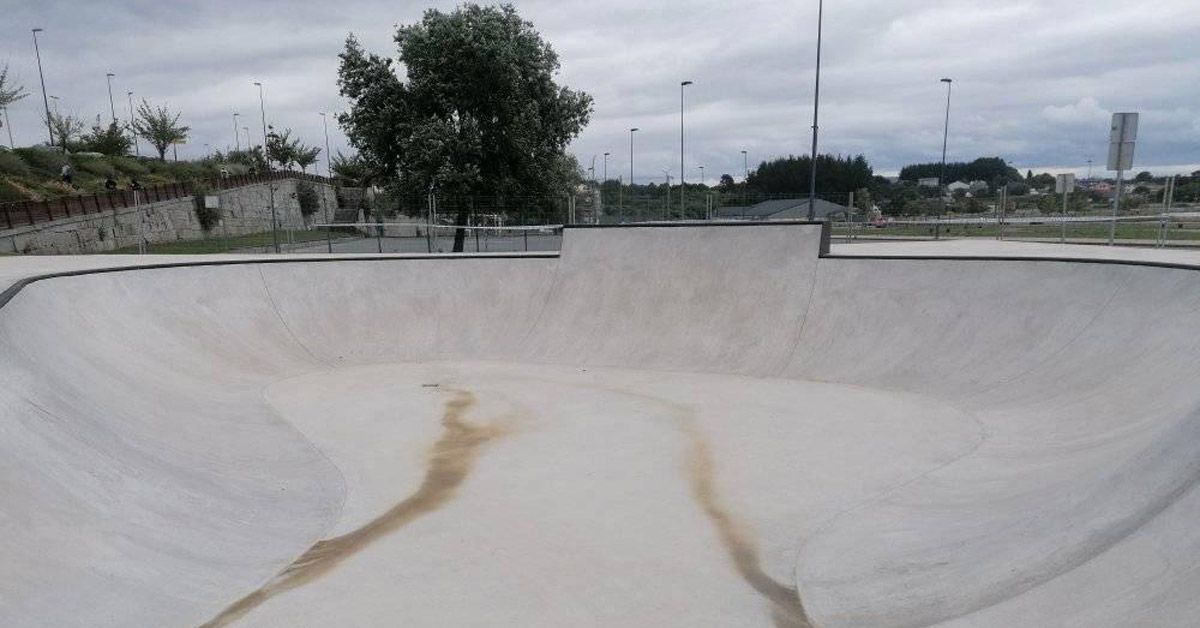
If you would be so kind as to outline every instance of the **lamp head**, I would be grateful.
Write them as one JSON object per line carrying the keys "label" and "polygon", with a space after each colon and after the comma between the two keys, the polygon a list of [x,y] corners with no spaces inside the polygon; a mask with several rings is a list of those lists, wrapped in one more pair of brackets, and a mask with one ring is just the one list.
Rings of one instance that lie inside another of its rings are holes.
{"label": "lamp head", "polygon": [[681,82],[681,86],[688,86],[693,84],[693,81],[687,80],[688,81],[683,81]]}
{"label": "lamp head", "polygon": [[944,78],[940,79],[940,82],[947,83],[947,84],[952,83],[952,79],[950,78]]}

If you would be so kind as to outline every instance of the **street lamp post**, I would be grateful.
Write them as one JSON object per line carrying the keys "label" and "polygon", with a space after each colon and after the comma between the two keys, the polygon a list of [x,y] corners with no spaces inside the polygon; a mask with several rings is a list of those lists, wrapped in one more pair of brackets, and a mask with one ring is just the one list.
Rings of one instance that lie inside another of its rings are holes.
{"label": "street lamp post", "polygon": [[950,115],[951,96],[953,79],[949,78],[943,78],[939,80],[947,85],[947,97],[945,114],[944,133],[941,166],[941,174],[939,178],[939,190],[944,199],[945,193],[946,161],[948,138],[948,130]]}
{"label": "street lamp post", "polygon": [[0,107],[0,108],[4,109],[4,124],[8,129],[8,148],[11,148],[13,150],[17,150],[17,144],[12,144],[12,122],[8,121],[8,107]]}
{"label": "street lamp post", "polygon": [[609,151],[608,152],[603,153],[603,182],[607,182],[607,162],[610,155]]}
{"label": "street lamp post", "polygon": [[258,87],[260,98],[260,108],[263,131],[263,152],[267,170],[268,178],[269,200],[272,223],[272,229],[273,245],[275,253],[280,253],[277,218],[274,196],[274,184],[270,176],[272,171],[270,159],[266,157],[267,143],[267,125],[265,115],[265,102],[263,90],[263,83],[254,81],[254,85]]}
{"label": "street lamp post", "polygon": [[631,209],[633,204],[634,167],[634,134],[641,129],[635,127],[630,129],[630,177],[629,181],[630,188]]}
{"label": "street lamp post", "polygon": [[33,28],[32,30],[39,75],[43,96],[46,118],[46,122],[49,138],[49,145],[54,146],[54,138],[51,123],[50,109],[45,85],[44,76],[40,56],[37,33],[42,32],[43,28]]}
{"label": "street lamp post", "polygon": [[679,180],[681,188],[680,193],[681,218],[686,218],[685,195],[684,189],[685,181],[684,146],[684,92],[686,87],[693,84],[693,81],[687,80],[681,82],[680,87],[681,98],[680,121],[680,176]]}
{"label": "street lamp post", "polygon": [[701,165],[698,168],[700,172],[701,178],[700,180],[701,186],[704,186],[705,180],[705,166]]}
{"label": "street lamp post", "polygon": [[117,117],[115,111],[115,103],[113,97],[111,80],[116,74],[109,72],[106,76],[108,90],[108,94],[110,101],[110,109],[113,123],[117,123]]}
{"label": "street lamp post", "polygon": [[822,36],[823,14],[823,0],[819,0],[818,9],[818,29],[817,36],[814,98],[810,171],[810,190],[807,217],[809,221],[815,221],[816,179],[817,164],[819,105]]}
{"label": "street lamp post", "polygon": [[135,155],[140,157],[140,149],[137,134],[134,129],[134,110],[132,100],[133,91],[127,91],[127,95],[129,110],[129,127],[135,149]]}
{"label": "street lamp post", "polygon": [[8,135],[10,143],[10,149],[15,150],[15,146],[12,133],[12,129],[11,125],[9,121],[8,112],[7,106],[3,107],[4,119],[4,123],[7,128]]}
{"label": "street lamp post", "polygon": [[239,126],[238,121],[239,113],[234,111],[233,117],[235,136],[235,149],[240,152],[240,147]]}
{"label": "street lamp post", "polygon": [[[327,177],[332,185],[331,156],[327,122],[327,117],[325,112],[318,112],[322,119],[324,132],[327,173]],[[326,224],[330,224],[328,212],[328,199],[326,194],[322,190],[322,196],[324,213],[324,217]],[[332,244],[330,227],[326,227],[327,241],[327,249],[328,253],[332,253]]]}

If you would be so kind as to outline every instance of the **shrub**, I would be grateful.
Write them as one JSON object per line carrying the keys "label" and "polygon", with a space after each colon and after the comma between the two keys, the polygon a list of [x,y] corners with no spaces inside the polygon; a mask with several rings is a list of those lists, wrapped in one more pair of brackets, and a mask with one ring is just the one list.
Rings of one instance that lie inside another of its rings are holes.
{"label": "shrub", "polygon": [[31,173],[28,165],[16,154],[10,151],[0,151],[0,174],[20,176],[27,176]]}
{"label": "shrub", "polygon": [[115,170],[123,174],[130,175],[143,175],[149,172],[148,168],[135,158],[127,157],[113,157],[108,160]]}
{"label": "shrub", "polygon": [[313,184],[308,181],[298,181],[296,185],[297,193],[297,200],[301,214],[306,220],[312,216],[320,207],[320,200]]}
{"label": "shrub", "polygon": [[206,233],[208,233],[219,224],[221,217],[221,211],[217,208],[209,208],[205,206],[205,197],[210,191],[205,187],[197,185],[192,188],[194,200],[195,213],[202,230]]}
{"label": "shrub", "polygon": [[100,177],[105,177],[114,174],[114,170],[110,163],[102,157],[90,157],[78,155],[73,155],[70,160],[78,171],[91,174]]}
{"label": "shrub", "polygon": [[59,176],[62,166],[67,163],[66,157],[55,149],[47,147],[31,147],[29,148],[19,148],[14,151],[31,169],[53,177]]}
{"label": "shrub", "polygon": [[0,177],[0,203],[25,200],[26,198],[22,191],[11,184],[7,179]]}

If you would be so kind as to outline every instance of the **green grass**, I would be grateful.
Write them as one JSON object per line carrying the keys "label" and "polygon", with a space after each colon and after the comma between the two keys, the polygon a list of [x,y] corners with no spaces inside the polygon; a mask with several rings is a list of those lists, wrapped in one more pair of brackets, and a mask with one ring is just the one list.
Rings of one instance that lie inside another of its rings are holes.
{"label": "green grass", "polygon": [[[181,255],[227,253],[247,249],[271,247],[273,243],[272,232],[264,232],[226,237],[216,234],[202,240],[189,240],[149,244],[146,248],[147,254],[174,254]],[[297,243],[323,242],[326,238],[326,232],[322,230],[293,231],[291,240]],[[111,252],[124,254],[137,253],[139,247],[135,246],[123,247]],[[332,239],[337,240],[357,235],[342,232],[332,232]],[[289,242],[287,232],[279,231],[280,247],[286,246]]]}
{"label": "green grass", "polygon": [[[27,200],[38,201],[80,194],[100,193],[105,190],[105,179],[112,175],[123,190],[134,176],[144,186],[171,183],[185,183],[199,179],[210,179],[218,176],[221,164],[211,161],[171,161],[161,162],[156,159],[127,156],[117,157],[110,156],[94,157],[73,154],[65,157],[60,153],[45,148],[25,147],[14,151],[0,150],[0,202]],[[61,167],[68,162],[74,167],[74,187],[61,183]],[[232,172],[237,173],[245,170],[234,168]]]}

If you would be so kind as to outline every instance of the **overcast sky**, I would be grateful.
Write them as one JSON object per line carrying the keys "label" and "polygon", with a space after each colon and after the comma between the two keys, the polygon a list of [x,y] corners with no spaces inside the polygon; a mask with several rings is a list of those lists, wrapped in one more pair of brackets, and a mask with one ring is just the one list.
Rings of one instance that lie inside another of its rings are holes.
{"label": "overcast sky", "polygon": [[[1199,168],[1200,140],[1200,13],[1195,0],[929,0],[827,0],[825,8],[820,152],[865,155],[879,173],[893,172],[909,162],[940,160],[946,77],[955,78],[949,142],[950,160],[1000,155],[1021,168],[1076,168],[1082,174],[1090,157],[1103,170],[1112,111],[1142,112],[1136,165],[1156,171]],[[320,112],[345,108],[336,88],[336,56],[351,31],[371,51],[395,57],[394,24],[415,22],[426,7],[453,8],[453,2],[174,0],[0,0],[0,59],[31,94],[9,110],[17,145],[46,139],[39,114],[42,104],[30,29],[38,25],[47,93],[60,97],[60,109],[89,118],[110,111],[104,73],[112,71],[118,117],[128,118],[127,92],[181,110],[194,133],[180,155],[203,155],[205,143],[221,150],[234,143],[233,112],[261,139],[256,80],[265,83],[267,122],[294,129],[310,144],[323,145]],[[741,176],[743,149],[752,161],[810,150],[817,0],[689,2],[538,0],[514,3],[560,54],[560,81],[595,97],[593,121],[572,148],[585,168],[607,150],[609,177],[629,176],[629,128],[636,126],[637,180],[662,180],[666,169],[679,176],[679,82],[688,78],[686,177],[695,182],[704,164],[709,183],[724,172]],[[333,123],[329,129],[335,152],[347,142]]]}

